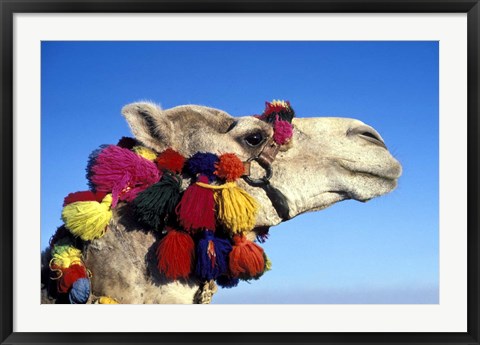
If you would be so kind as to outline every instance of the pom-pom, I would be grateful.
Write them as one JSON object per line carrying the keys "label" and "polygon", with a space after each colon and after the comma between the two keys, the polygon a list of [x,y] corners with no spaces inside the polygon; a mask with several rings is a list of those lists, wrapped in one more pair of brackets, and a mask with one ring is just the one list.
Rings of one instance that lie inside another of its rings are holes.
{"label": "pom-pom", "polygon": [[131,150],[134,147],[140,145],[140,144],[135,138],[127,137],[122,137],[117,144],[119,147]]}
{"label": "pom-pom", "polygon": [[116,299],[106,296],[102,296],[94,303],[99,304],[119,304],[119,303]]}
{"label": "pom-pom", "polygon": [[270,259],[264,254],[265,266],[264,272],[266,272],[272,270],[272,263]]}
{"label": "pom-pom", "polygon": [[152,150],[146,147],[140,146],[136,146],[132,148],[132,151],[144,158],[151,161],[155,161],[157,157],[157,154]]}
{"label": "pom-pom", "polygon": [[269,236],[269,227],[260,227],[255,229],[256,235],[256,241],[258,241],[260,243],[265,243]]}
{"label": "pom-pom", "polygon": [[71,304],[86,304],[90,295],[90,282],[88,278],[81,278],[74,282],[68,296]]}
{"label": "pom-pom", "polygon": [[274,124],[274,133],[273,138],[275,142],[279,145],[283,145],[289,142],[293,135],[293,129],[292,124],[288,122],[283,120],[280,120],[278,115],[277,114],[277,119]]}
{"label": "pom-pom", "polygon": [[186,165],[187,171],[193,176],[200,174],[204,175],[208,177],[209,181],[215,181],[215,175],[214,173],[216,169],[215,165],[218,161],[218,157],[215,154],[211,153],[197,152],[191,157],[187,160]]}
{"label": "pom-pom", "polygon": [[160,242],[157,248],[158,267],[159,271],[165,275],[169,279],[176,280],[180,278],[187,278],[191,272],[194,258],[194,243],[192,238],[187,233],[175,230],[171,228],[167,228],[167,234]]}
{"label": "pom-pom", "polygon": [[88,278],[87,272],[84,266],[79,264],[74,264],[69,267],[62,270],[62,276],[58,279],[58,283],[57,288],[59,293],[67,293],[74,283],[76,281],[81,278]]}
{"label": "pom-pom", "polygon": [[262,248],[256,244],[246,239],[246,237],[236,235],[233,239],[235,243],[229,257],[229,267],[231,275],[238,278],[247,280],[252,278],[256,279],[264,272],[265,268],[264,252]]}
{"label": "pom-pom", "polygon": [[267,122],[272,123],[277,120],[277,116],[280,116],[280,119],[291,123],[293,118],[295,115],[294,111],[291,107],[288,101],[274,100],[271,102],[265,102],[266,107],[263,114],[261,118]]}
{"label": "pom-pom", "polygon": [[63,205],[64,207],[69,204],[76,202],[87,201],[94,201],[101,202],[106,195],[106,193],[104,192],[81,191],[68,194],[64,199],[64,203]]}
{"label": "pom-pom", "polygon": [[223,276],[219,276],[216,281],[217,285],[223,288],[231,288],[236,287],[239,283],[239,279],[225,275]]}
{"label": "pom-pom", "polygon": [[64,207],[62,213],[62,218],[67,229],[75,236],[79,237],[86,242],[101,237],[105,234],[106,228],[112,217],[112,213],[111,208],[112,198],[111,194],[107,194],[101,203],[94,201],[75,202]]}
{"label": "pom-pom", "polygon": [[55,245],[61,240],[65,238],[70,238],[71,235],[67,228],[64,226],[59,226],[56,231],[51,237],[49,240],[49,245],[50,249],[53,249],[54,245]]}
{"label": "pom-pom", "polygon": [[78,249],[70,245],[56,245],[52,248],[51,253],[52,257],[51,264],[52,265],[62,268],[67,268],[74,264],[82,264],[82,252]]}
{"label": "pom-pom", "polygon": [[171,171],[178,174],[182,172],[186,159],[180,154],[171,148],[167,148],[164,152],[160,153],[156,161],[158,169]]}
{"label": "pom-pom", "polygon": [[209,281],[227,273],[228,269],[228,256],[233,247],[228,240],[214,237],[213,231],[203,231],[203,237],[198,242],[196,250],[197,256],[197,261],[195,273],[197,277],[204,281]]}
{"label": "pom-pom", "polygon": [[175,208],[180,200],[181,184],[181,180],[178,178],[169,174],[164,174],[160,182],[156,183],[145,190],[139,193],[133,203],[135,207],[135,212],[139,221],[157,230],[164,225],[165,218],[170,214],[175,213]]}
{"label": "pom-pom", "polygon": [[242,233],[252,230],[256,223],[256,216],[259,206],[256,200],[245,191],[237,186],[236,182],[228,182],[225,184],[218,186],[208,185],[199,180],[196,184],[204,188],[215,190],[214,198],[218,209],[218,219],[233,233]]}
{"label": "pom-pom", "polygon": [[[202,187],[197,184],[191,184],[185,191],[180,202],[176,208],[176,212],[178,216],[180,224],[188,231],[191,232],[201,229],[215,229],[215,202],[213,192],[211,189]],[[199,182],[203,183],[207,185],[208,179],[204,176],[199,176]]]}
{"label": "pom-pom", "polygon": [[89,167],[89,172],[87,176],[94,187],[96,191],[112,193],[112,207],[116,207],[118,200],[133,201],[139,192],[143,191],[151,185],[159,181],[161,174],[154,163],[139,156],[130,150],[111,145],[106,147],[97,154],[93,154]]}
{"label": "pom-pom", "polygon": [[215,174],[221,178],[222,178],[229,182],[234,181],[241,177],[245,172],[245,168],[243,163],[235,154],[231,153],[227,153],[220,156],[218,163],[215,164],[216,169]]}

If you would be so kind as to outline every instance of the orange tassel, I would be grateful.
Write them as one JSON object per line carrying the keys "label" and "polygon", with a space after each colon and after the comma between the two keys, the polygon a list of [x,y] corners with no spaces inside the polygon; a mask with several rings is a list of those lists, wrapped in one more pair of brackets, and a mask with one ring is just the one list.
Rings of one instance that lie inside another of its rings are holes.
{"label": "orange tassel", "polygon": [[263,274],[265,268],[264,253],[262,248],[256,244],[246,239],[246,237],[241,235],[237,235],[233,237],[235,243],[229,257],[229,267],[231,275],[235,278],[246,279],[246,280],[254,278],[255,279],[259,277]]}

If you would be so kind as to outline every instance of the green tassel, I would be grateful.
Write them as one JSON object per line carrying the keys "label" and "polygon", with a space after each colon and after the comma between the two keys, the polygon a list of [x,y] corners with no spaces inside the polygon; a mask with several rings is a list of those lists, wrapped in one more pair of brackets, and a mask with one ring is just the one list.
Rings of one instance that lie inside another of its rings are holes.
{"label": "green tassel", "polygon": [[175,214],[175,208],[180,201],[181,185],[181,178],[164,172],[162,179],[157,183],[151,186],[147,189],[138,194],[133,203],[135,208],[135,212],[138,220],[143,223],[157,230],[161,229],[165,225],[165,221],[169,214]]}

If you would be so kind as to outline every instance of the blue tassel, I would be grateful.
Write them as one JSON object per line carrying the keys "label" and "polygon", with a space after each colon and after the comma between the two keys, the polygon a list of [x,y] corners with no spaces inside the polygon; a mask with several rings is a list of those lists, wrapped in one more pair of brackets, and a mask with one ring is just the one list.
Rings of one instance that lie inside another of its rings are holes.
{"label": "blue tassel", "polygon": [[195,176],[198,174],[202,174],[208,177],[209,181],[213,182],[216,178],[216,175],[214,173],[216,169],[215,165],[219,160],[218,156],[212,153],[197,152],[191,157],[187,160],[186,164],[186,168],[187,172],[193,176]]}
{"label": "blue tassel", "polygon": [[231,288],[236,287],[239,283],[239,278],[235,278],[224,275],[223,276],[219,276],[216,281],[217,285],[223,288]]}
{"label": "blue tassel", "polygon": [[208,281],[216,278],[228,271],[228,257],[232,247],[228,240],[215,237],[212,231],[208,230],[203,231],[203,238],[198,241],[197,248],[197,255],[196,274],[201,280]]}
{"label": "blue tassel", "polygon": [[73,284],[68,297],[71,304],[86,304],[90,295],[90,282],[88,278],[81,278],[76,281]]}

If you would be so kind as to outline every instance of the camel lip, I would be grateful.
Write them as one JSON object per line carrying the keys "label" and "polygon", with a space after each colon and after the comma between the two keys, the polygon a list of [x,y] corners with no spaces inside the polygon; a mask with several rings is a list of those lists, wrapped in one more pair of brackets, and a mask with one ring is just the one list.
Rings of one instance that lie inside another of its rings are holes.
{"label": "camel lip", "polygon": [[399,174],[391,175],[376,173],[364,171],[353,171],[354,173],[368,177],[372,177],[377,178],[391,182],[397,182],[400,176]]}
{"label": "camel lip", "polygon": [[361,176],[377,178],[393,182],[397,182],[400,177],[402,173],[402,169],[400,165],[396,166],[384,171],[378,171],[376,172],[363,169],[360,167],[356,167],[351,165],[344,161],[338,161],[340,167],[344,169],[353,174],[356,174]]}

